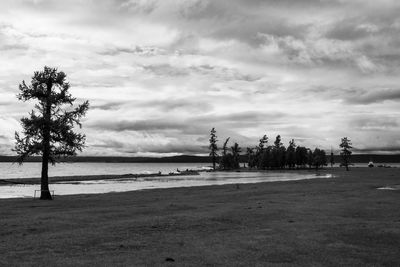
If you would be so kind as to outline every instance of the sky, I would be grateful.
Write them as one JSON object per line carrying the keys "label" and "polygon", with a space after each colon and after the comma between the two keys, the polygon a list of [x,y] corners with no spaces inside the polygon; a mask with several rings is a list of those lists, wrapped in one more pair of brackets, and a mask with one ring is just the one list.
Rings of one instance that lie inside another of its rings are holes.
{"label": "sky", "polygon": [[285,146],[293,138],[297,145],[337,151],[341,138],[346,136],[352,140],[355,153],[400,153],[400,1],[392,0],[190,0],[70,0],[66,1],[46,0],[2,0],[0,6],[0,154],[13,156],[14,132],[22,130],[19,120],[31,110],[34,103],[25,103],[17,101],[18,85],[24,80],[29,83],[34,72],[49,66],[65,72],[77,104],[89,99],[91,108],[82,122],[87,147],[81,155],[106,156],[139,156],[206,155],[210,130],[215,127],[220,147],[226,137],[244,147],[257,145],[260,138],[266,133],[272,144],[279,133]]}

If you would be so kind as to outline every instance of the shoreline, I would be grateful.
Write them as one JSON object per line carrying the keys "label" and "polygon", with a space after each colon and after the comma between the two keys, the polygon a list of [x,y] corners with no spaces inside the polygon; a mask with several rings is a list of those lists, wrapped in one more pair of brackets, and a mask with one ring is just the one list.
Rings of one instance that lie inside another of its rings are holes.
{"label": "shoreline", "polygon": [[[183,171],[176,173],[162,174],[161,172],[157,173],[150,173],[128,174],[120,174],[98,175],[85,175],[63,176],[57,176],[49,177],[49,184],[63,182],[71,182],[103,180],[111,180],[131,178],[135,178],[162,177],[184,176],[189,175],[199,175],[199,173],[204,171],[186,170],[188,171]],[[35,184],[39,185],[41,178],[35,177],[37,178],[20,178],[0,179],[0,186],[13,185],[18,184],[35,185]]]}
{"label": "shoreline", "polygon": [[[206,186],[216,186],[233,185],[239,188],[242,184],[259,184],[268,183],[266,184],[285,182],[294,182],[303,180],[330,179],[339,177],[335,173],[339,172],[346,173],[345,169],[340,167],[321,168],[317,170],[312,168],[296,169],[256,170],[258,169],[222,170],[211,171],[209,170],[188,170],[177,173],[162,174],[158,173],[144,174],[98,175],[61,176],[50,177],[50,181],[49,185],[55,185],[59,184],[72,185],[80,184],[80,182],[95,181],[116,181],[128,179],[133,179],[132,183],[138,180],[145,181],[148,179],[163,177],[196,176],[203,172],[226,173],[256,173],[260,175],[265,174],[274,174],[281,175],[286,173],[291,174],[308,175],[313,175],[316,177],[305,177],[298,179],[268,180],[258,181],[250,180],[255,177],[241,177],[238,181],[215,184],[194,184],[190,185],[186,184],[176,184],[178,185],[148,187],[127,189],[123,190],[111,190],[103,192],[98,192],[92,191],[71,193],[64,193],[56,194],[57,198],[65,196],[92,195],[100,195],[107,194],[153,190],[161,189],[166,190],[180,188],[197,188]],[[15,178],[11,179],[0,179],[0,188],[3,186],[31,186],[35,185],[40,186],[40,178]],[[8,197],[0,198],[0,201],[7,199],[32,199],[32,197],[22,195],[15,197]],[[352,167],[353,170],[367,170],[370,168],[362,167]],[[235,176],[222,178],[225,179],[235,179]],[[250,181],[242,181],[248,178]]]}
{"label": "shoreline", "polygon": [[[192,175],[198,175],[202,172],[231,173],[235,173],[239,172],[244,173],[279,173],[286,172],[290,173],[297,172],[323,172],[339,170],[343,169],[344,167],[335,166],[331,167],[326,167],[317,169],[313,168],[280,169],[270,169],[264,170],[243,168],[230,170],[215,170],[215,171],[206,169],[204,170],[193,170],[189,169],[183,171],[167,173],[138,173],[116,174],[83,175],[55,176],[49,177],[49,184],[63,182],[95,181],[96,180],[113,180],[131,178],[140,178],[163,177],[168,177]],[[40,177],[32,177],[28,178],[10,178],[0,179],[0,186],[4,186],[18,184],[22,184],[31,185],[40,184]],[[398,168],[395,166],[384,165],[386,166],[373,167],[376,169],[387,168]],[[369,168],[362,166],[355,166],[350,169]]]}
{"label": "shoreline", "polygon": [[[292,181],[308,179],[317,179],[319,178],[328,179],[332,178],[332,170],[324,169],[317,170],[312,169],[272,170],[256,170],[240,169],[242,170],[220,171],[186,171],[178,173],[162,174],[146,174],[104,175],[82,176],[56,177],[51,180],[50,188],[56,192],[55,196],[89,194],[106,194],[116,192],[121,192],[188,187],[196,187],[218,185],[232,184],[238,187],[242,184],[254,184],[266,182],[268,183],[284,181]],[[32,198],[31,191],[33,192],[40,188],[40,178],[17,179],[10,181],[0,181],[0,187],[4,192],[0,199],[17,198]],[[200,173],[208,173],[197,177],[190,177],[200,175]],[[182,178],[177,177],[182,176]]]}
{"label": "shoreline", "polygon": [[[121,174],[89,175],[56,176],[49,177],[49,184],[64,182],[94,181],[99,180],[113,180],[134,178],[136,179],[140,178],[163,177],[185,176],[190,175],[198,175],[202,172],[230,173],[235,173],[239,172],[246,173],[271,173],[278,172],[276,173],[289,172],[302,172],[306,171],[310,172],[314,172],[317,170],[313,169],[303,168],[305,169],[286,169],[266,170],[248,169],[226,170],[187,170],[183,171],[164,174],[160,172],[156,173]],[[22,185],[39,185],[41,177],[33,177],[31,178],[16,178],[0,179],[0,186],[15,185],[21,184]],[[329,168],[322,168],[317,171],[324,171],[329,170]]]}

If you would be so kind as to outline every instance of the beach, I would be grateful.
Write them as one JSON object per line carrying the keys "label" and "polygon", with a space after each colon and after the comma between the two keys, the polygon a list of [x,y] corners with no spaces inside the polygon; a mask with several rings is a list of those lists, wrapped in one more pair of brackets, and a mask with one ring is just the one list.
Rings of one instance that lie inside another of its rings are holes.
{"label": "beach", "polygon": [[400,266],[400,190],[395,190],[400,183],[400,168],[353,168],[348,172],[340,168],[328,169],[319,171],[333,173],[335,178],[249,184],[156,189],[118,193],[83,195],[57,196],[52,202],[29,199],[0,199],[0,266],[6,266],[169,266],[336,266],[340,265],[355,266]]}

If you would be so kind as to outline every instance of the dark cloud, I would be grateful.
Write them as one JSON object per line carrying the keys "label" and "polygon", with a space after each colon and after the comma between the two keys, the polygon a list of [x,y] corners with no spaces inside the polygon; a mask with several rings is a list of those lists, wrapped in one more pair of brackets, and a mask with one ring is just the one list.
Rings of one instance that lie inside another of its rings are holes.
{"label": "dark cloud", "polygon": [[152,120],[141,120],[131,121],[127,120],[115,121],[99,121],[90,123],[89,122],[87,126],[92,128],[104,130],[115,131],[121,132],[122,131],[148,131],[171,130],[179,130],[186,127],[183,123],[179,122],[163,120],[164,119],[154,119]]}
{"label": "dark cloud", "polygon": [[91,111],[92,110],[94,109],[107,110],[115,110],[121,107],[125,102],[108,102],[110,103],[99,104],[95,104],[90,106]]}
{"label": "dark cloud", "polygon": [[186,76],[190,74],[190,72],[185,68],[180,68],[174,67],[169,64],[161,64],[157,65],[149,65],[143,66],[143,69],[146,71],[152,72],[154,74],[160,76],[174,76],[172,77],[181,76]]}
{"label": "dark cloud", "polygon": [[396,102],[400,100],[400,88],[378,88],[380,87],[366,89],[366,88],[353,87],[347,88],[342,88],[334,86],[315,86],[304,90],[302,92],[306,92],[306,95],[311,95],[322,99],[324,98],[328,98],[332,100],[341,100],[345,103],[350,104],[362,105],[377,104],[382,103],[387,101]]}
{"label": "dark cloud", "polygon": [[[168,135],[175,136],[180,134],[185,135],[207,135],[209,131],[212,127],[216,127],[220,129],[242,129],[246,128],[257,127],[261,125],[265,125],[265,127],[285,123],[281,120],[287,115],[277,112],[273,113],[246,112],[236,113],[224,115],[215,115],[211,114],[206,116],[194,116],[180,121],[178,118],[160,119],[138,120],[123,120],[87,122],[86,127],[108,131],[118,131],[116,132],[129,131],[155,133],[163,133]],[[238,134],[232,133],[237,136],[241,136]]]}
{"label": "dark cloud", "polygon": [[136,106],[140,107],[149,108],[153,108],[165,112],[181,111],[201,112],[211,112],[214,108],[212,104],[205,100],[189,98],[180,98],[178,99],[168,99],[160,100],[144,101],[132,103]]}
{"label": "dark cloud", "polygon": [[169,154],[173,153],[182,154],[190,154],[188,155],[197,154],[203,154],[208,152],[208,146],[197,143],[191,143],[177,139],[169,140],[169,143],[161,145],[152,143],[148,143],[144,142],[140,144],[130,144],[129,142],[125,142],[112,140],[108,140],[104,141],[100,144],[93,144],[94,147],[101,148],[112,148],[116,149],[121,152],[132,154],[143,153],[148,153]]}
{"label": "dark cloud", "polygon": [[118,0],[116,1],[118,10],[129,13],[134,13],[145,14],[147,15],[151,13],[155,10],[157,6],[157,2],[153,0],[145,0],[147,1],[139,0]]}
{"label": "dark cloud", "polygon": [[204,65],[193,66],[189,67],[189,69],[197,73],[205,75],[210,75],[226,80],[240,80],[249,82],[253,82],[259,80],[260,78],[259,76],[251,74],[244,74],[242,73],[238,70],[234,68],[231,68],[219,66],[214,66],[206,64]]}
{"label": "dark cloud", "polygon": [[152,47],[140,46],[137,45],[133,47],[120,47],[108,48],[105,50],[98,52],[101,55],[105,55],[114,56],[125,53],[143,56],[152,56],[159,55],[165,53],[161,49],[156,47]]}
{"label": "dark cloud", "polygon": [[400,89],[379,88],[367,90],[363,89],[358,89],[354,88],[347,90],[347,94],[343,94],[343,96],[347,102],[355,104],[361,104],[365,105],[375,103],[379,103],[387,101],[400,101]]}
{"label": "dark cloud", "polygon": [[363,130],[368,131],[389,131],[394,129],[399,128],[400,124],[399,123],[399,119],[391,117],[384,116],[368,115],[370,116],[365,116],[357,118],[351,120],[351,124],[352,128],[363,131]]}
{"label": "dark cloud", "polygon": [[4,51],[11,50],[26,50],[30,47],[28,45],[22,44],[7,44],[1,45],[0,43],[0,50]]}
{"label": "dark cloud", "polygon": [[237,127],[241,127],[242,124],[258,124],[263,122],[268,123],[275,120],[281,120],[287,116],[287,113],[277,112],[269,112],[269,113],[254,111],[246,111],[244,112],[240,112],[232,113],[225,115],[217,115],[201,116],[195,119],[196,121],[204,123],[210,123],[208,122],[216,123],[220,123],[233,125],[237,125]]}

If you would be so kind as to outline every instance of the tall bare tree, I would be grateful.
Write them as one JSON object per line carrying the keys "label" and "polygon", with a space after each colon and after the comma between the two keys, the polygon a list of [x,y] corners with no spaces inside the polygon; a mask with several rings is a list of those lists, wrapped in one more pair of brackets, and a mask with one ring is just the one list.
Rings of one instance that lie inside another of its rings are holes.
{"label": "tall bare tree", "polygon": [[41,194],[40,199],[52,199],[49,189],[48,182],[48,166],[49,162],[54,165],[57,159],[63,156],[75,156],[77,151],[83,151],[85,140],[85,135],[73,131],[75,125],[81,126],[80,120],[86,113],[89,107],[89,102],[87,101],[73,109],[73,104],[76,99],[72,97],[68,90],[70,86],[66,79],[66,74],[56,69],[45,66],[43,70],[34,72],[30,85],[26,85],[25,80],[19,86],[20,93],[16,96],[22,101],[36,100],[35,109],[30,112],[28,117],[22,117],[21,122],[23,130],[22,135],[16,132],[15,135],[16,142],[14,150],[18,155],[18,161],[21,165],[25,159],[32,155],[42,155],[41,184]]}

